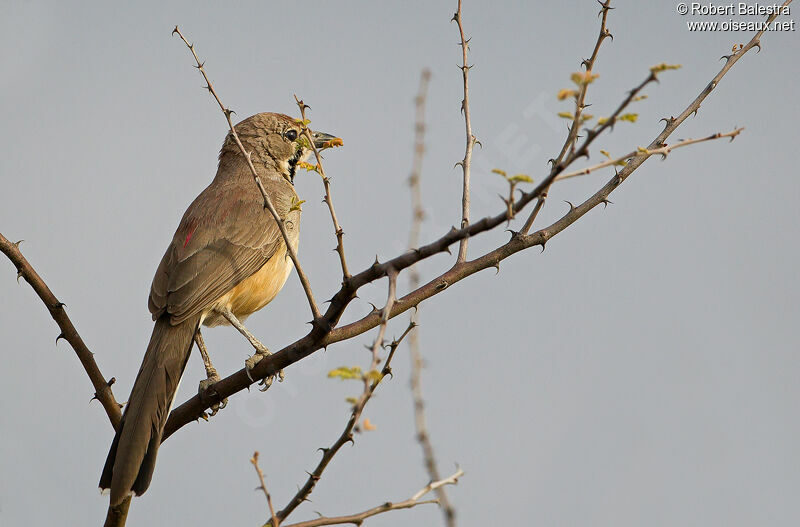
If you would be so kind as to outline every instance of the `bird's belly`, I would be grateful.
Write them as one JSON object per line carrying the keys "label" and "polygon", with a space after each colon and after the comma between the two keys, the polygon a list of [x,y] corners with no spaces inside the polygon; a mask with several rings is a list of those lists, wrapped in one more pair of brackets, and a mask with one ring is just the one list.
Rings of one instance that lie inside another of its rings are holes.
{"label": "bird's belly", "polygon": [[203,325],[208,326],[227,325],[228,321],[217,312],[219,309],[228,308],[241,321],[251,314],[265,306],[274,299],[285,283],[293,267],[292,261],[287,255],[285,245],[282,245],[282,249],[278,250],[261,269],[241,282],[215,302],[203,321]]}

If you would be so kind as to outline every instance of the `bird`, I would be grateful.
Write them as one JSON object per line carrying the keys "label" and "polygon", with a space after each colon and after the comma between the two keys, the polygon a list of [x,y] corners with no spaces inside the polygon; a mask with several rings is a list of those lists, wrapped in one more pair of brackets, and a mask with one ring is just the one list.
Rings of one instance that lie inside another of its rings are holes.
{"label": "bird", "polygon": [[[221,149],[216,177],[194,200],[184,214],[153,278],[148,303],[155,324],[150,340],[107,457],[99,483],[100,490],[110,494],[110,506],[117,506],[131,495],[142,495],[150,484],[163,431],[194,342],[201,346],[199,326],[233,325],[251,341],[257,352],[245,363],[248,370],[270,351],[247,332],[242,323],[248,316],[270,303],[282,288],[293,268],[293,261],[288,257],[286,243],[274,218],[265,207],[265,201],[233,133],[229,131]],[[292,248],[297,251],[301,212],[294,184],[295,170],[312,152],[311,141],[317,149],[340,145],[342,140],[330,134],[309,131],[310,141],[304,130],[305,123],[280,113],[259,113],[242,120],[234,128],[284,226]]]}

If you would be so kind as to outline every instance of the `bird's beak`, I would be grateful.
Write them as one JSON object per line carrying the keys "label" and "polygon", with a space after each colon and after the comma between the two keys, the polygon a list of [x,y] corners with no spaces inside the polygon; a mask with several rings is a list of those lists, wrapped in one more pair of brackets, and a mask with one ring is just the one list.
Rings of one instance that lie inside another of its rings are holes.
{"label": "bird's beak", "polygon": [[314,145],[317,149],[324,149],[334,147],[342,146],[343,144],[342,139],[326,133],[314,131],[312,134]]}

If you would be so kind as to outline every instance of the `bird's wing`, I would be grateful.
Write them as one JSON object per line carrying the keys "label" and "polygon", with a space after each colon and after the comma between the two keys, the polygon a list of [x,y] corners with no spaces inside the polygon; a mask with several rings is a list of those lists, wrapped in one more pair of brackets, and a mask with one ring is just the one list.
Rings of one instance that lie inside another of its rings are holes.
{"label": "bird's wing", "polygon": [[[177,324],[207,308],[236,285],[257,271],[285,244],[275,220],[264,208],[261,200],[250,192],[236,194],[226,189],[224,198],[216,200],[208,196],[221,195],[218,190],[216,194],[208,188],[188,209],[158,268],[151,287],[149,302],[150,310],[155,319],[165,312],[170,314],[172,324]],[[286,216],[289,208],[283,199],[272,199],[281,217]],[[300,226],[287,220],[286,225],[288,231],[295,230]]]}

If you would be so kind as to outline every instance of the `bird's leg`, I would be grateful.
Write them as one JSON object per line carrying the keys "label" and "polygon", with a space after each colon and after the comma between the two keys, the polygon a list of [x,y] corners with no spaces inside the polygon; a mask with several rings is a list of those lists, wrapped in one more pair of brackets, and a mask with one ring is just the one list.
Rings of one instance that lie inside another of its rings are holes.
{"label": "bird's leg", "polygon": [[[272,354],[238,319],[229,308],[224,308],[218,311],[232,325],[249,341],[256,351],[254,355],[245,360],[245,369],[251,381],[255,380],[250,376],[250,372],[261,359]],[[260,391],[265,391],[272,384],[274,375],[270,377],[262,380],[258,383],[265,387]],[[278,372],[279,381],[283,381],[285,376],[282,370]]]}
{"label": "bird's leg", "polygon": [[[220,380],[220,376],[212,363],[198,326],[194,339],[200,352],[206,371],[207,379],[199,381],[198,393],[202,395],[205,394],[209,387]],[[211,406],[211,416],[215,415],[223,408],[227,405],[227,397],[220,402]]]}

